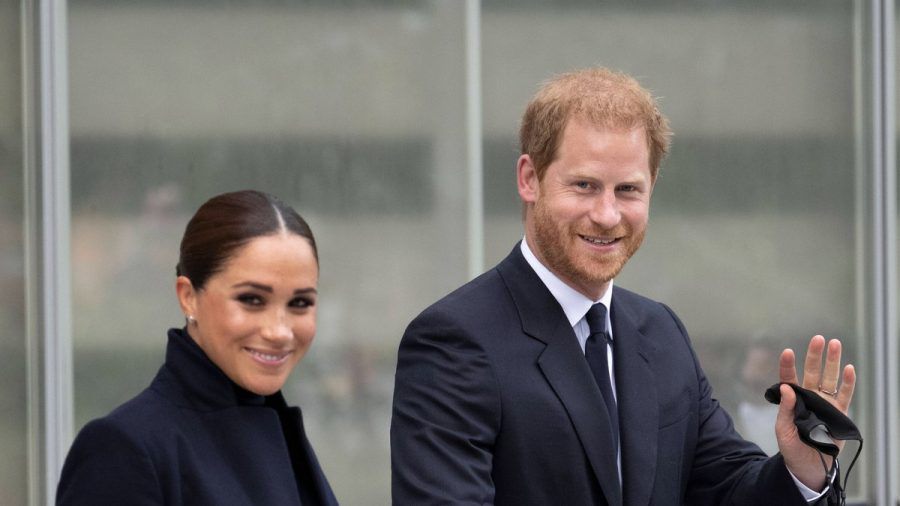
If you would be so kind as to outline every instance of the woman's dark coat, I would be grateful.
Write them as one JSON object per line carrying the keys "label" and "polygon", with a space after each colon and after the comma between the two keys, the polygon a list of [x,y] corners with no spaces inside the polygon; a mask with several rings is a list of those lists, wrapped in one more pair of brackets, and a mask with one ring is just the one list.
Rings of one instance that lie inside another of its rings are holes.
{"label": "woman's dark coat", "polygon": [[[250,393],[236,386],[181,329],[169,330],[166,361],[149,387],[105,417],[92,421],[83,428],[74,442],[63,468],[57,494],[57,505],[292,505],[309,504],[337,505],[336,500],[305,435],[299,408],[286,406],[280,392],[267,398]],[[295,475],[286,438],[294,440],[299,479]],[[279,414],[288,428],[283,434]]]}

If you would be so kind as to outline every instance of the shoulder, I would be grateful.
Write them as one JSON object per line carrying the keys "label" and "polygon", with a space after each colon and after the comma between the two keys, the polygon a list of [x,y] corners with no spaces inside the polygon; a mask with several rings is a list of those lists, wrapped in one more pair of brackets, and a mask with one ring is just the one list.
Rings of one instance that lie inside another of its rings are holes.
{"label": "shoulder", "polygon": [[663,304],[663,303],[614,284],[613,291],[612,305],[623,305],[633,312],[644,315],[652,315],[661,311],[665,311],[669,308]]}
{"label": "shoulder", "polygon": [[434,312],[456,312],[463,311],[468,314],[479,309],[488,310],[493,309],[489,306],[509,299],[508,290],[497,269],[493,268],[480,275],[451,292],[427,308],[423,313]]}
{"label": "shoulder", "polygon": [[613,291],[612,306],[613,316],[621,315],[627,318],[640,330],[655,329],[660,327],[675,330],[680,334],[687,335],[684,325],[673,310],[667,304],[655,300],[618,286],[614,286]]}
{"label": "shoulder", "polygon": [[58,488],[57,504],[92,504],[108,503],[141,497],[153,502],[160,494],[160,478],[154,455],[158,448],[151,442],[154,436],[164,424],[159,423],[163,417],[158,415],[150,416],[153,410],[148,408],[155,403],[155,395],[148,389],[104,417],[91,421],[80,430],[72,445],[63,467]]}
{"label": "shoulder", "polygon": [[119,444],[132,446],[136,449],[151,444],[149,440],[157,438],[172,427],[175,420],[177,409],[150,386],[135,397],[121,405],[105,416],[91,421],[80,430],[73,445],[73,450],[80,446],[89,446],[97,443],[108,448],[113,441]]}
{"label": "shoulder", "polygon": [[503,281],[495,268],[484,273],[451,292],[429,306],[413,319],[406,330],[406,335],[422,333],[447,337],[462,334],[478,334],[482,331],[506,324],[513,318],[517,318],[515,306]]}
{"label": "shoulder", "polygon": [[178,432],[178,421],[182,418],[181,410],[172,402],[167,387],[160,388],[165,374],[163,367],[150,385],[135,397],[119,406],[105,416],[93,420],[85,425],[79,432],[70,451],[69,459],[87,455],[94,456],[107,453],[124,452],[132,455],[139,454],[155,458],[157,453],[166,448],[166,441],[171,440],[174,433]]}

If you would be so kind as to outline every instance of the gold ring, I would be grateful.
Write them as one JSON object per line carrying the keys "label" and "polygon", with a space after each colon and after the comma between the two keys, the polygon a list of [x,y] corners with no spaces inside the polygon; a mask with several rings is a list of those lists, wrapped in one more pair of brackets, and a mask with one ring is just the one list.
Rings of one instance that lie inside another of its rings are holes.
{"label": "gold ring", "polygon": [[838,393],[836,386],[834,391],[828,391],[824,389],[823,388],[821,384],[818,387],[818,391],[822,393],[836,398]]}

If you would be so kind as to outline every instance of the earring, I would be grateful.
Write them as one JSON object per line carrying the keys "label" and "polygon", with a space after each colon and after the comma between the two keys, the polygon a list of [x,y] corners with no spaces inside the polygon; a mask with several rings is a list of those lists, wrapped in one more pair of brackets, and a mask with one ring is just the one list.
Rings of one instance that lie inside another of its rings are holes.
{"label": "earring", "polygon": [[196,325],[197,323],[197,321],[193,315],[187,315],[187,318],[188,324],[192,325]]}

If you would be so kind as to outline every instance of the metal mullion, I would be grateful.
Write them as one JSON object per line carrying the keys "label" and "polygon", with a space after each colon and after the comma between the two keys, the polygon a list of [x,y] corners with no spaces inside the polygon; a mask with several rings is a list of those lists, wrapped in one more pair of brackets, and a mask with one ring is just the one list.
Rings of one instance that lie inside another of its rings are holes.
{"label": "metal mullion", "polygon": [[27,422],[28,506],[36,506],[45,503],[44,470],[43,390],[41,376],[43,369],[41,357],[43,348],[40,337],[40,281],[41,235],[38,188],[40,184],[38,147],[39,143],[37,101],[39,90],[36,83],[39,79],[37,68],[39,58],[37,53],[38,37],[37,9],[33,2],[22,2],[21,24],[22,64],[23,191],[24,199],[24,264],[26,308],[26,343],[27,377],[26,384]]}
{"label": "metal mullion", "polygon": [[[25,92],[35,95],[26,110],[26,118],[31,120],[32,142],[28,145],[27,185],[29,224],[29,280],[32,341],[30,352],[39,371],[31,374],[30,401],[40,403],[39,411],[32,415],[32,429],[41,432],[31,449],[40,452],[39,465],[32,465],[31,470],[41,472],[42,486],[32,487],[32,503],[53,504],[59,472],[71,441],[73,429],[73,397],[71,292],[69,138],[68,115],[67,11],[65,0],[39,0],[32,11],[32,67],[26,70],[35,77]],[[36,498],[42,488],[44,498]]]}
{"label": "metal mullion", "polygon": [[875,434],[870,439],[875,457],[875,505],[893,505],[897,498],[896,476],[900,471],[897,466],[898,441],[897,434],[898,413],[896,319],[897,308],[896,231],[896,104],[894,33],[894,0],[880,0],[873,3],[872,27],[873,71],[873,105],[872,236],[873,351],[874,379],[873,406],[875,414]]}
{"label": "metal mullion", "polygon": [[882,54],[883,58],[884,98],[883,108],[884,120],[884,163],[882,167],[880,195],[882,202],[882,239],[883,301],[884,307],[883,320],[885,353],[879,357],[884,362],[885,444],[886,477],[884,485],[889,504],[900,504],[900,436],[900,358],[900,329],[898,325],[898,308],[900,304],[898,297],[898,259],[897,243],[898,239],[897,146],[897,137],[896,34],[896,23],[895,0],[884,0],[883,26],[884,30]]}
{"label": "metal mullion", "polygon": [[465,8],[466,58],[466,109],[468,188],[468,271],[469,277],[475,277],[484,270],[484,213],[483,190],[483,164],[481,74],[481,39],[480,0],[467,0]]}

